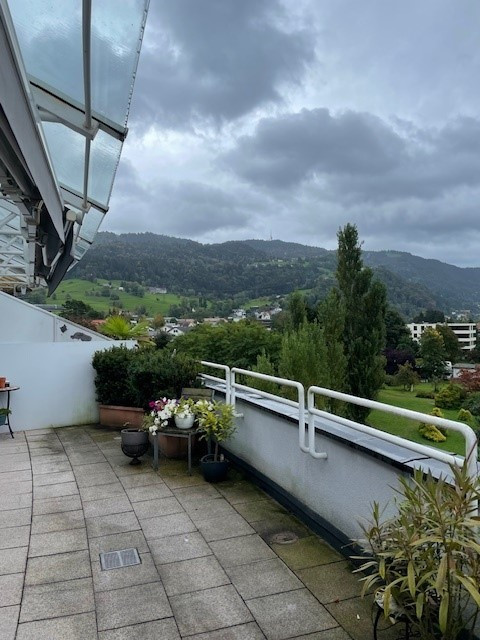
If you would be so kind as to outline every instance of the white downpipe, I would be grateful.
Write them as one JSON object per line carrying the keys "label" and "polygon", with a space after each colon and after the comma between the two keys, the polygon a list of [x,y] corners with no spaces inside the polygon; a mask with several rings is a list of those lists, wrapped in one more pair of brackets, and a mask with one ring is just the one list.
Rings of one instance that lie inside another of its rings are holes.
{"label": "white downpipe", "polygon": [[[236,389],[260,395],[265,398],[273,400],[298,409],[299,441],[299,446],[302,451],[306,453],[311,453],[310,447],[305,444],[306,440],[305,435],[305,393],[303,385],[299,382],[251,371],[238,368],[231,368],[231,383],[232,403],[235,407],[235,402],[236,398],[235,393]],[[298,401],[290,400],[268,392],[243,385],[235,381],[235,376],[237,373],[243,375],[275,383],[297,389]]]}
{"label": "white downpipe", "polygon": [[215,382],[225,383],[226,387],[226,404],[234,404],[231,399],[231,383],[230,368],[226,365],[219,364],[206,361],[201,361],[201,364],[208,367],[221,370],[225,372],[225,379],[208,374],[204,373],[201,374],[205,380],[209,380]]}
{"label": "white downpipe", "polygon": [[313,425],[313,415],[329,419],[353,428],[357,431],[376,437],[446,463],[460,466],[464,463],[459,457],[444,452],[432,447],[413,442],[368,426],[314,408],[314,398],[315,394],[324,396],[373,409],[377,409],[389,413],[424,422],[428,420],[431,424],[459,432],[464,436],[466,445],[465,450],[465,458],[469,475],[474,478],[478,475],[477,464],[477,439],[474,431],[466,424],[382,403],[323,388],[312,386],[308,391],[309,432],[314,432]]}

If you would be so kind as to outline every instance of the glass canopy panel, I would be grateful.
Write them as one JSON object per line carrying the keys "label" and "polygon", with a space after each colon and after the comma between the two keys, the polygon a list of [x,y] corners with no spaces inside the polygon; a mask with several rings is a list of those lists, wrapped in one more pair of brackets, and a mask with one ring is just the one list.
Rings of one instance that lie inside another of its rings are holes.
{"label": "glass canopy panel", "polygon": [[[13,0],[10,7],[27,72],[57,90],[84,105],[82,26],[82,3],[78,0]],[[149,0],[92,0],[91,33],[91,74],[92,110],[125,127]]]}
{"label": "glass canopy panel", "polygon": [[[83,194],[85,146],[85,138],[80,134],[58,123],[44,122],[43,127],[58,181],[65,186]],[[106,207],[108,203],[122,146],[122,142],[99,130],[91,145],[88,190],[88,197]]]}
{"label": "glass canopy panel", "polygon": [[87,242],[92,243],[96,235],[99,228],[103,221],[104,215],[103,213],[93,208],[92,208],[85,214],[80,230],[79,237],[85,239]]}

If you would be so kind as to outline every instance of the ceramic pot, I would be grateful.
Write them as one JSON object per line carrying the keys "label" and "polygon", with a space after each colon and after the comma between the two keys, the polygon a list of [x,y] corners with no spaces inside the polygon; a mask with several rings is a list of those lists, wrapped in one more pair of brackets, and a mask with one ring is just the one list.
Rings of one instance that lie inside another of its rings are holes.
{"label": "ceramic pot", "polygon": [[174,416],[175,426],[180,429],[188,429],[192,427],[194,423],[195,418],[194,413],[190,415],[185,417],[181,417],[176,415]]}

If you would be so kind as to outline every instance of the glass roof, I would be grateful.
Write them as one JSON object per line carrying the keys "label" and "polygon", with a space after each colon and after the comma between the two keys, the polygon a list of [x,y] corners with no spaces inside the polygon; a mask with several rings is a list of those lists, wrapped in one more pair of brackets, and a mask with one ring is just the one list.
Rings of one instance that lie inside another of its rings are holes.
{"label": "glass roof", "polygon": [[[74,243],[70,253],[79,260],[93,241],[107,209],[126,131],[126,126],[149,0],[0,0],[0,35],[5,34],[5,45],[13,60],[13,68],[23,91],[47,159],[48,171],[52,172],[59,200],[63,205],[63,223],[49,211],[54,227],[37,214],[43,225],[42,236],[56,233],[59,254],[66,247],[65,238],[73,226]],[[10,179],[8,159],[0,157],[0,208],[3,197],[10,201],[18,219],[16,229],[26,242],[32,241],[32,228],[26,233],[23,218],[32,218],[32,193],[42,193],[41,185],[32,185],[27,198],[23,185],[17,182],[15,197],[2,192],[6,179]],[[0,210],[0,288],[3,265],[2,250],[8,242],[1,236],[7,225],[1,225],[6,208]],[[55,260],[50,257],[40,268],[36,264],[34,270],[48,281],[48,265],[66,261]],[[19,126],[7,113],[8,135],[15,136]],[[28,173],[30,157],[22,147]],[[46,198],[38,199],[37,206],[46,206]],[[4,108],[0,93],[0,109]]]}

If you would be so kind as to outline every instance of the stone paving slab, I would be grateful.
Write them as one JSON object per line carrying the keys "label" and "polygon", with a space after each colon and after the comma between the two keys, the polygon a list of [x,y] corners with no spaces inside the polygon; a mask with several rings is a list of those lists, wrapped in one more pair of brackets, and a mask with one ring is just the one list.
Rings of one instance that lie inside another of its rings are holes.
{"label": "stone paving slab", "polygon": [[82,509],[81,501],[79,496],[75,495],[73,496],[65,496],[53,498],[39,499],[34,499],[33,510],[33,515],[42,515],[67,511],[72,511]]}
{"label": "stone paving slab", "polygon": [[303,589],[247,600],[248,607],[268,640],[284,640],[298,636],[333,628],[339,626],[337,622],[307,589]]}
{"label": "stone paving slab", "polygon": [[228,585],[171,597],[170,601],[180,633],[183,636],[219,629],[244,623],[253,620],[251,613],[232,585]]}
{"label": "stone paving slab", "polygon": [[94,611],[95,607],[91,577],[38,585],[26,586],[23,595],[20,616],[20,623],[59,617]]}
{"label": "stone paving slab", "polygon": [[238,625],[233,627],[225,628],[216,631],[192,635],[188,640],[265,640],[265,637],[258,626],[255,622]]}
{"label": "stone paving slab", "polygon": [[32,522],[31,533],[36,534],[67,530],[71,529],[84,528],[85,526],[85,520],[83,511],[82,509],[74,511],[67,511],[41,515],[33,515]]}
{"label": "stone paving slab", "polygon": [[85,501],[84,499],[83,505],[85,517],[92,518],[99,516],[104,516],[126,512],[132,510],[132,505],[126,496],[120,495],[121,496],[116,496],[93,500],[94,501]]}
{"label": "stone paving slab", "polygon": [[114,534],[137,530],[141,528],[138,520],[133,511],[128,511],[130,512],[119,513],[89,518],[86,518],[87,528],[89,538],[101,537]]}
{"label": "stone paving slab", "polygon": [[157,483],[148,485],[136,487],[126,488],[126,492],[131,502],[138,502],[169,497],[173,497],[172,491],[163,483]]}
{"label": "stone paving slab", "polygon": [[245,600],[262,596],[270,595],[282,592],[303,588],[303,583],[286,566],[283,562],[276,558],[269,560],[256,562],[251,564],[243,565],[227,568],[226,572],[239,593]]}
{"label": "stone paving slab", "polygon": [[121,483],[117,481],[109,484],[100,485],[100,486],[79,487],[80,494],[82,501],[99,500],[116,496],[125,496],[126,494]]}
{"label": "stone paving slab", "polygon": [[1,491],[2,495],[9,495],[30,494],[32,493],[33,487],[31,479],[23,481],[14,483],[7,483],[1,487]]}
{"label": "stone paving slab", "polygon": [[[30,525],[32,509],[30,508],[7,510],[0,512],[0,529]],[[8,546],[15,546],[14,544],[10,544],[3,546],[1,545],[7,542],[11,543],[12,541],[8,533],[4,532],[0,537],[0,548],[5,548]]]}
{"label": "stone paving slab", "polygon": [[34,486],[38,487],[46,485],[54,485],[62,483],[71,482],[75,482],[75,478],[72,471],[66,471],[60,472],[47,474],[35,475],[33,481]]}
{"label": "stone paving slab", "polygon": [[10,495],[0,494],[0,512],[6,510],[11,510],[19,508],[26,508],[31,507],[32,503],[32,496],[31,492],[26,494],[15,495]]}
{"label": "stone paving slab", "polygon": [[98,640],[180,640],[180,636],[174,618],[167,618],[165,619],[133,625],[99,633]]}
{"label": "stone paving slab", "polygon": [[34,490],[34,494],[35,499],[43,499],[75,495],[79,493],[76,482],[64,482],[57,484],[49,484],[40,486],[36,485]]}
{"label": "stone paving slab", "polygon": [[207,556],[178,562],[171,564],[159,565],[158,569],[163,583],[168,596],[178,595],[194,591],[230,584],[229,578],[214,556]]}
{"label": "stone paving slab", "polygon": [[0,577],[0,607],[4,607],[12,605],[17,605],[21,603],[24,576],[22,572],[17,574],[8,574]]}
{"label": "stone paving slab", "polygon": [[179,513],[183,513],[183,508],[175,497],[167,497],[163,498],[131,503],[138,518],[143,519]]}
{"label": "stone paving slab", "polygon": [[28,549],[28,545],[23,547],[9,548],[8,549],[0,550],[0,575],[19,573],[25,572],[26,562]]}
{"label": "stone paving slab", "polygon": [[359,583],[357,575],[352,574],[353,568],[348,562],[343,561],[335,563],[299,570],[296,572],[298,576],[316,597],[321,602],[325,604],[339,600],[343,600],[357,596]]}
{"label": "stone paving slab", "polygon": [[20,606],[10,606],[6,607],[0,607],[0,638],[3,640],[14,640],[16,632],[20,608]]}
{"label": "stone paving slab", "polygon": [[30,558],[28,559],[27,570],[25,578],[25,584],[29,586],[91,577],[91,571],[90,558],[88,550],[81,550],[53,555]]}
{"label": "stone paving slab", "polygon": [[89,539],[90,552],[92,561],[99,560],[98,556],[101,553],[129,548],[136,548],[140,552],[149,552],[150,550],[143,533],[140,529],[135,531],[125,532],[98,537]]}
{"label": "stone paving slab", "polygon": [[191,532],[191,533],[172,536],[151,540],[148,543],[155,561],[157,565],[181,561],[203,556],[212,555],[212,551],[199,532]]}
{"label": "stone paving slab", "polygon": [[224,568],[244,564],[249,564],[255,561],[276,558],[275,554],[272,550],[257,534],[218,541],[210,543],[210,547]]}
{"label": "stone paving slab", "polygon": [[148,584],[101,592],[96,594],[96,605],[98,630],[101,631],[171,617],[172,611],[164,590],[161,584],[157,582]]}
{"label": "stone paving slab", "polygon": [[18,625],[17,640],[97,640],[97,630],[95,613],[88,613],[86,614],[74,615],[47,620],[42,620]]}
{"label": "stone paving slab", "polygon": [[32,534],[30,540],[29,557],[43,556],[68,552],[82,550],[88,548],[86,530],[82,528],[64,531],[58,531],[40,534]]}
{"label": "stone paving slab", "polygon": [[191,533],[197,529],[186,513],[180,513],[150,518],[141,520],[142,528],[147,540],[181,534]]}
{"label": "stone paving slab", "polygon": [[27,525],[23,526],[10,527],[7,529],[2,529],[0,533],[0,548],[5,549],[9,549],[20,546],[28,546],[30,534],[30,527]]}

